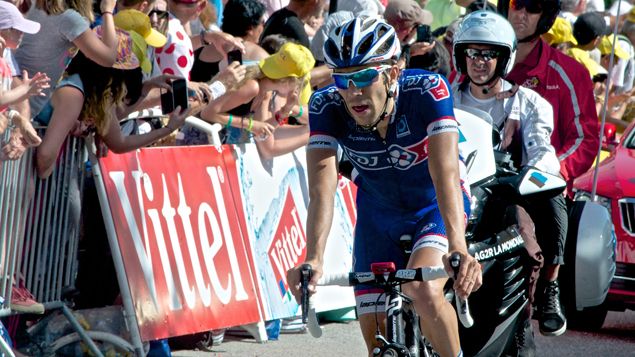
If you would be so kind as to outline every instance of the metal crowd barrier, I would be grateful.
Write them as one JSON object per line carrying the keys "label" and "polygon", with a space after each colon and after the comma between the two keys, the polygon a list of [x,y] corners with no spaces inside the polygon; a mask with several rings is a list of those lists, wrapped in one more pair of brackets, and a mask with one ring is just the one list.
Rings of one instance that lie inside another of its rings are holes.
{"label": "metal crowd barrier", "polygon": [[[77,255],[80,227],[81,200],[87,157],[85,140],[81,138],[69,137],[63,145],[54,170],[50,177],[44,180],[37,178],[34,162],[34,149],[28,149],[19,160],[0,162],[0,272],[2,279],[0,283],[0,296],[5,297],[0,307],[0,317],[16,314],[11,308],[12,291],[14,286],[27,288],[34,296],[36,301],[43,304],[46,310],[60,309],[94,356],[104,356],[62,300],[65,292],[73,290],[78,267]],[[2,137],[2,146],[9,140],[12,129],[8,129]],[[12,356],[11,351],[4,351],[5,345],[0,344],[0,352]],[[38,132],[43,137],[43,129]]]}

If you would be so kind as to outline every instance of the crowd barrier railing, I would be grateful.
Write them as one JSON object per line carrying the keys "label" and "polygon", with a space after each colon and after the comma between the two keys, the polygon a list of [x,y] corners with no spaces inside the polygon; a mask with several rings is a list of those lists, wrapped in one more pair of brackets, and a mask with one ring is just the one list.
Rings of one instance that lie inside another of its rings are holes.
{"label": "crowd barrier railing", "polygon": [[[87,153],[85,139],[70,136],[63,145],[54,170],[49,178],[42,180],[37,177],[34,161],[35,149],[28,149],[19,160],[0,162],[0,247],[2,251],[0,266],[3,279],[0,285],[0,294],[5,300],[0,306],[0,316],[8,316],[18,313],[11,308],[12,294],[14,288],[25,288],[34,296],[36,301],[43,304],[46,310],[60,309],[73,328],[95,356],[103,356],[94,342],[73,315],[69,307],[63,302],[64,294],[75,289],[75,279],[77,275],[78,263],[77,256],[80,233],[80,220],[82,189],[86,170]],[[2,144],[6,143],[12,135],[12,130],[8,129],[4,134]],[[42,327],[42,324],[36,324],[27,331],[31,333]],[[40,128],[39,133],[42,137],[44,132]]]}

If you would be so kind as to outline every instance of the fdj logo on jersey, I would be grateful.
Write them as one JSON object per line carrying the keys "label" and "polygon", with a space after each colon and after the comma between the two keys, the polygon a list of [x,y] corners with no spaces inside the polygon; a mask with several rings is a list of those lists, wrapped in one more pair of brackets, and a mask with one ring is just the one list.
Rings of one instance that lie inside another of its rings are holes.
{"label": "fdj logo on jersey", "polygon": [[359,168],[367,170],[379,170],[391,168],[406,170],[424,161],[428,157],[427,146],[428,140],[427,137],[422,140],[405,148],[401,146],[394,144],[383,151],[370,151],[368,152],[345,149],[347,155]]}

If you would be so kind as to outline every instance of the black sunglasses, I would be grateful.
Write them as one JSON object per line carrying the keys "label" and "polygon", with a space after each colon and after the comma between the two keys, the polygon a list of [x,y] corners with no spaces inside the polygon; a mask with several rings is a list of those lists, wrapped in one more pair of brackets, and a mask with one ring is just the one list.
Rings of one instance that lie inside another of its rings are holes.
{"label": "black sunglasses", "polygon": [[168,11],[162,10],[151,10],[149,14],[149,17],[155,16],[155,15],[160,19],[166,18],[168,15]]}
{"label": "black sunglasses", "polygon": [[524,7],[528,13],[535,14],[540,14],[543,10],[542,5],[540,0],[510,0],[509,4],[509,8],[518,11],[522,10]]}
{"label": "black sunglasses", "polygon": [[490,49],[481,49],[483,50],[469,48],[464,50],[464,55],[472,60],[475,60],[480,57],[483,61],[488,62],[493,59],[500,57],[500,52],[496,50]]}

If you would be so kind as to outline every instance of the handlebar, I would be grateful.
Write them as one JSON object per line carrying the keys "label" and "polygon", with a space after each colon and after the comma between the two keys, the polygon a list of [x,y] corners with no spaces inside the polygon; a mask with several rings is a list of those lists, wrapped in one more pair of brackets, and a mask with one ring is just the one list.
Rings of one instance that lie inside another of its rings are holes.
{"label": "handlebar", "polygon": [[[393,286],[414,281],[428,281],[443,278],[448,278],[449,276],[443,266],[429,266],[412,269],[401,269],[393,272],[376,274],[372,272],[354,272],[325,275],[319,280],[318,285],[325,286],[353,286],[361,284],[365,284],[385,286]],[[322,336],[322,330],[319,324],[313,304],[312,299],[308,298],[308,284],[312,272],[310,265],[306,264],[301,267],[302,280],[301,278],[301,289],[302,295],[301,299],[302,321],[307,324],[307,328],[313,337],[318,338]],[[455,304],[461,323],[467,328],[471,327],[474,321],[469,310],[469,306],[466,300],[460,298],[455,293]],[[460,263],[460,254],[454,253],[450,258],[451,265],[454,271],[454,275],[457,276]]]}

